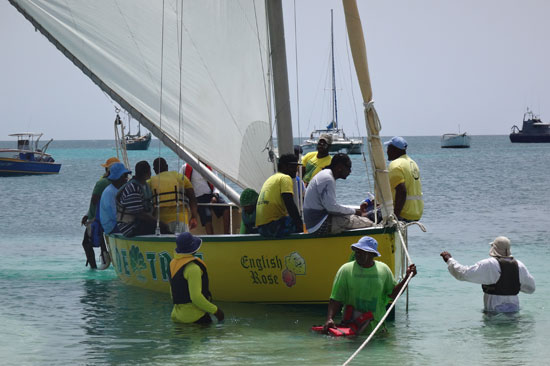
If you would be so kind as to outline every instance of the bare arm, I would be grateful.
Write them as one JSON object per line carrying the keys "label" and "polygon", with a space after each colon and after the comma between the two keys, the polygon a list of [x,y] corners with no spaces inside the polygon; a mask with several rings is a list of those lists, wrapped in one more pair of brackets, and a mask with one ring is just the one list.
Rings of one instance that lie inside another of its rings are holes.
{"label": "bare arm", "polygon": [[414,277],[417,273],[415,264],[412,264],[407,268],[406,275],[400,283],[395,286],[392,292],[389,296],[390,298],[394,299],[401,290],[409,276],[412,272],[412,277]]}
{"label": "bare arm", "polygon": [[188,188],[184,190],[186,196],[188,197],[191,211],[191,217],[189,220],[189,228],[192,229],[196,227],[198,223],[197,221],[198,219],[198,207],[196,197],[193,188]]}
{"label": "bare arm", "polygon": [[296,228],[298,232],[302,232],[303,230],[303,224],[298,210],[295,204],[293,199],[293,195],[290,193],[282,193],[281,195],[286,208],[289,215],[294,221]]}
{"label": "bare arm", "polygon": [[342,303],[331,298],[329,301],[327,315],[326,321],[323,327],[323,333],[327,333],[329,328],[334,328],[336,327],[333,319],[336,315],[341,309],[343,304]]}
{"label": "bare arm", "polygon": [[405,204],[407,193],[406,187],[404,183],[399,183],[395,188],[396,193],[395,196],[394,208],[394,212],[397,217],[400,217],[401,212]]}

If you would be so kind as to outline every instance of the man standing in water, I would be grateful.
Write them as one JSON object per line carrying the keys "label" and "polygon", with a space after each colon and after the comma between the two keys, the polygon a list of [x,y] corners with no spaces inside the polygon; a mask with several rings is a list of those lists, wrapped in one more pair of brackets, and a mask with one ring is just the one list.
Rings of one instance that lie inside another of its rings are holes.
{"label": "man standing in water", "polygon": [[335,277],[328,307],[327,318],[323,328],[325,334],[331,328],[336,328],[334,318],[340,311],[343,305],[351,305],[355,311],[361,313],[372,312],[374,318],[367,328],[369,332],[373,330],[386,312],[386,307],[391,299],[395,298],[412,272],[413,278],[416,274],[416,266],[412,263],[407,269],[405,278],[397,285],[390,268],[385,263],[373,260],[381,254],[377,251],[378,243],[374,238],[365,235],[356,243],[350,246],[355,253],[355,260],[341,266]]}
{"label": "man standing in water", "polygon": [[224,314],[222,310],[211,302],[211,294],[209,290],[209,283],[206,265],[202,260],[194,255],[199,249],[202,243],[202,239],[194,236],[188,232],[184,232],[177,237],[176,242],[175,256],[170,263],[170,279],[171,293],[174,305],[171,315],[173,322],[208,324],[212,322],[209,313],[213,314],[221,322],[224,318]]}
{"label": "man standing in water", "polygon": [[388,169],[390,182],[394,204],[394,212],[398,219],[406,221],[419,221],[422,215],[424,204],[423,202],[422,191],[419,169],[415,161],[406,154],[406,150],[408,145],[405,139],[396,135],[395,137],[383,144],[387,146],[387,154],[388,158],[391,162]]}
{"label": "man standing in water", "polygon": [[519,311],[519,299],[517,295],[520,291],[525,293],[532,294],[535,290],[535,281],[523,263],[511,257],[510,240],[506,237],[500,236],[490,243],[491,247],[489,254],[491,257],[480,261],[471,266],[464,266],[460,264],[453,258],[449,252],[445,251],[440,254],[444,261],[447,263],[448,269],[452,276],[459,280],[480,284],[484,293],[484,310],[487,312],[501,312],[506,313]]}

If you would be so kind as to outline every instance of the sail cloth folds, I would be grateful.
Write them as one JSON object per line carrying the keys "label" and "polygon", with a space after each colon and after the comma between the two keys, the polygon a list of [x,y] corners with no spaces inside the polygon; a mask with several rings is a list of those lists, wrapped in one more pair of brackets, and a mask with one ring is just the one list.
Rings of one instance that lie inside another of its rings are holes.
{"label": "sail cloth folds", "polygon": [[[193,155],[241,186],[259,190],[265,179],[273,173],[273,167],[264,148],[270,139],[268,69],[268,48],[265,0],[234,1],[214,0],[187,1],[175,0],[156,1],[146,0],[9,0],[69,58],[110,95],[119,97],[126,108],[159,138],[183,147]],[[181,85],[180,80],[180,51],[181,55]],[[162,84],[162,107],[160,102]],[[181,95],[181,118],[179,113]]]}

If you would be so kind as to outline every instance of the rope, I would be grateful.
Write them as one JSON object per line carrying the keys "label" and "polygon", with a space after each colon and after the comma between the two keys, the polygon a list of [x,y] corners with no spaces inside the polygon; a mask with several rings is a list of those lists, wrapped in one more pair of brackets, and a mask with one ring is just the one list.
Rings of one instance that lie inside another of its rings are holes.
{"label": "rope", "polygon": [[298,63],[297,30],[296,0],[294,0],[293,4],[294,8],[294,33],[295,53],[295,57],[296,79],[296,89],[297,103],[296,101],[297,109],[297,120],[298,134],[299,144],[303,143],[302,142],[302,138],[300,126],[300,112],[299,89],[299,76]]}
{"label": "rope", "polygon": [[[178,47],[179,59],[179,92],[178,115],[178,142],[183,146],[185,146],[182,136],[183,123],[182,114],[182,94],[181,96],[182,83],[183,45],[183,17],[184,13],[183,8],[183,0],[181,2],[180,15],[180,24],[176,23],[178,37],[179,37]],[[180,232],[181,230],[180,219],[180,204],[178,198],[176,201],[176,224],[175,233],[176,237]],[[179,154],[178,155],[177,170],[181,165],[181,160]],[[181,210],[185,221],[185,204],[182,205],[184,206]]]}

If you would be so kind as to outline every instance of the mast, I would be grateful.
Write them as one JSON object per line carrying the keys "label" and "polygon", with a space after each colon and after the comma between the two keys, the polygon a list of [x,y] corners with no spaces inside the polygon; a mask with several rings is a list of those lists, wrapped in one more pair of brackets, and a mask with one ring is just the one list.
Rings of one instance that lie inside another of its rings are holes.
{"label": "mast", "polygon": [[366,125],[367,129],[371,160],[373,165],[376,198],[382,205],[382,215],[385,220],[393,214],[393,203],[388,172],[385,159],[384,151],[379,134],[381,129],[377,115],[374,108],[372,95],[373,95],[369,74],[363,30],[357,6],[356,0],[343,0],[344,9],[349,40],[357,76],[361,91],[365,108]]}
{"label": "mast", "polygon": [[333,22],[333,9],[331,9],[331,53],[332,75],[332,85],[333,103],[332,108],[333,128],[338,130],[338,123],[337,100],[336,90],[335,73],[334,50]]}
{"label": "mast", "polygon": [[294,153],[289,91],[286,58],[282,5],[282,0],[267,0],[266,4],[268,19],[269,36],[271,48],[271,57],[273,74],[275,105],[275,118],[277,125],[277,135],[279,156],[283,154]]}

